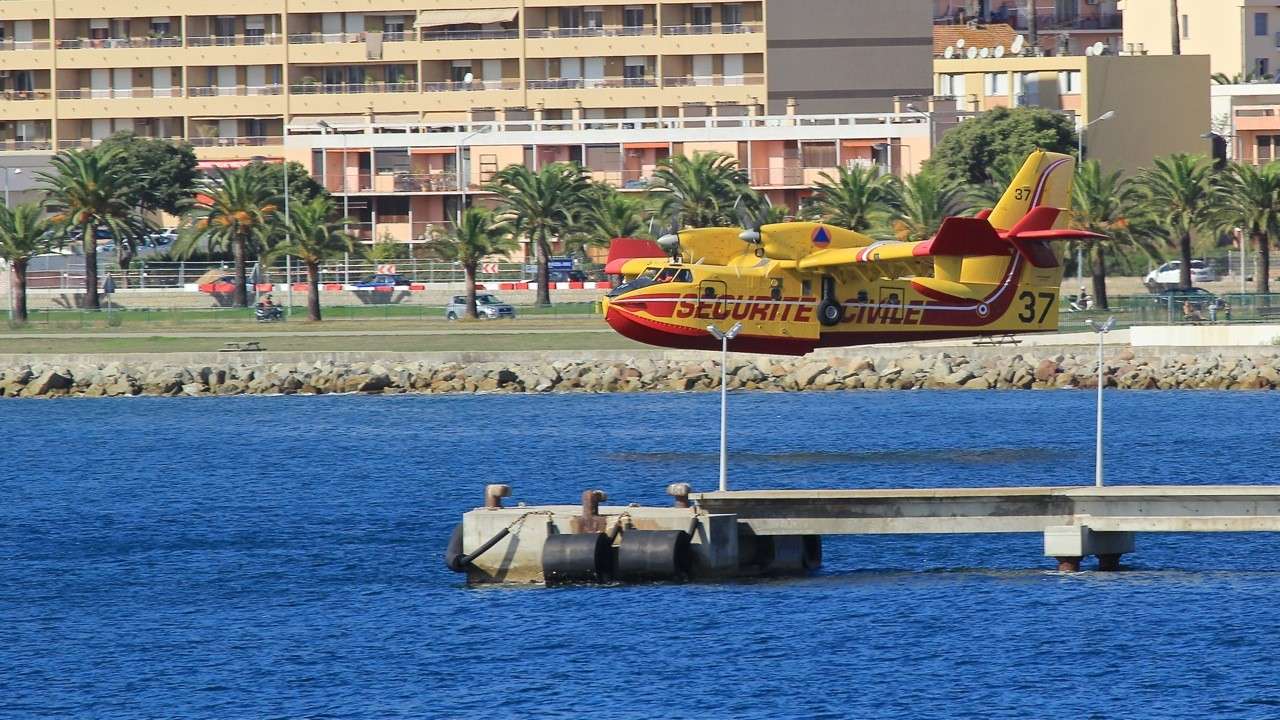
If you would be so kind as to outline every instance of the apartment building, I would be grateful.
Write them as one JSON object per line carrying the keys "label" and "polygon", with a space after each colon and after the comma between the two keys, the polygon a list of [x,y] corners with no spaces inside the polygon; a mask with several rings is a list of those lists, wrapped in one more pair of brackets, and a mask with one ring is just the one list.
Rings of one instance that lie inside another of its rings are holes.
{"label": "apartment building", "polygon": [[916,93],[929,86],[927,0],[807,0],[805,13],[783,0],[649,0],[593,0],[589,5],[556,0],[229,0],[212,4],[149,0],[106,4],[84,0],[5,0],[0,13],[0,150],[42,151],[89,145],[121,129],[148,136],[186,139],[200,148],[279,146],[288,126],[366,119],[378,124],[532,120],[535,113],[545,120],[728,116],[782,112],[793,98],[802,112],[890,111],[894,95]]}
{"label": "apartment building", "polygon": [[963,25],[968,23],[991,24],[1008,24],[1018,33],[1029,34],[1032,25],[1030,8],[1034,6],[1038,45],[1043,54],[1084,54],[1085,48],[1100,42],[1113,53],[1121,50],[1122,30],[1122,11],[1119,0],[933,0],[934,26]]}
{"label": "apartment building", "polygon": [[[878,165],[896,174],[915,172],[929,155],[928,122],[914,114],[874,113],[839,115],[755,115],[742,117],[580,120],[506,120],[433,126],[381,124],[301,128],[287,137],[279,158],[303,162],[340,200],[348,217],[356,218],[355,230],[366,242],[386,238],[412,243],[448,227],[462,207],[493,202],[484,185],[504,166],[522,164],[535,169],[557,161],[581,164],[595,181],[609,183],[625,193],[644,193],[661,160],[675,155],[717,151],[736,158],[754,188],[770,197],[773,203],[797,210],[823,172],[835,174],[841,166]],[[233,165],[244,161],[208,161]]]}
{"label": "apartment building", "polygon": [[[1249,0],[1179,0],[1177,24],[1181,54],[1205,54],[1211,58],[1210,73],[1223,73],[1229,77],[1255,75],[1273,79],[1280,71],[1280,8],[1275,1]],[[1166,0],[1124,0],[1124,43],[1140,47],[1149,53],[1166,54],[1171,52],[1173,24],[1170,1]]]}
{"label": "apartment building", "polygon": [[[1208,56],[1078,55],[1074,56],[935,59],[935,94],[954,103],[954,112],[961,116],[997,107],[1037,106],[1071,113],[1078,124],[1089,123],[1083,139],[1087,158],[1100,160],[1106,168],[1133,173],[1149,165],[1154,157],[1174,152],[1210,153],[1209,140],[1204,137],[1211,123],[1207,79],[1209,63]],[[1109,112],[1114,114],[1103,120],[1098,120]]]}
{"label": "apartment building", "polygon": [[1270,83],[1251,83],[1253,84],[1211,85],[1212,132],[1219,138],[1227,158],[1241,163],[1262,164],[1280,160],[1280,84]]}

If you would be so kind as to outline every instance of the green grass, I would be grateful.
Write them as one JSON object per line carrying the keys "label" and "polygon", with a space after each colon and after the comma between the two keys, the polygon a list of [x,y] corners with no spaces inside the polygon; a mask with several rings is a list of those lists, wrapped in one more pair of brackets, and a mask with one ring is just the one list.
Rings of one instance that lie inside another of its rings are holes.
{"label": "green grass", "polygon": [[[266,350],[275,352],[378,351],[407,352],[474,351],[596,350],[648,348],[614,333],[558,333],[499,335],[472,333],[461,333],[454,335],[427,336],[329,337],[330,336],[278,337],[261,338],[260,342]],[[224,338],[189,338],[156,336],[119,338],[105,337],[68,339],[58,338],[35,338],[0,341],[0,354],[86,354],[208,352],[220,350],[228,340]],[[252,333],[245,333],[244,340],[254,340]]]}

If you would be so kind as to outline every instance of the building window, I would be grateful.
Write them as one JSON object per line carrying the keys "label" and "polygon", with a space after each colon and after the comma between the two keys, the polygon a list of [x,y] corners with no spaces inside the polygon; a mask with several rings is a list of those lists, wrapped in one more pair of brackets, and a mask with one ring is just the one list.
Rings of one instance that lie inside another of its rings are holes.
{"label": "building window", "polygon": [[985,73],[985,80],[986,96],[1007,96],[1009,93],[1008,80],[1008,73]]}
{"label": "building window", "polygon": [[802,166],[808,168],[827,168],[836,166],[836,142],[804,142],[801,147]]}
{"label": "building window", "polygon": [[1266,58],[1258,58],[1256,61],[1256,71],[1259,76],[1263,78],[1269,77],[1269,60]]}
{"label": "building window", "polygon": [[631,6],[624,8],[623,14],[623,26],[627,28],[639,28],[645,26],[644,7],[637,7]]}
{"label": "building window", "polygon": [[1256,137],[1255,158],[1257,162],[1269,162],[1277,158],[1277,151],[1280,150],[1280,135],[1260,135]]}
{"label": "building window", "polygon": [[1189,38],[1189,17],[1187,14],[1183,14],[1181,19],[1182,21],[1182,38]]}
{"label": "building window", "polygon": [[1079,94],[1081,91],[1081,71],[1060,71],[1058,74],[1059,94]]}
{"label": "building window", "polygon": [[696,5],[691,7],[691,20],[690,24],[696,26],[710,26],[712,23],[712,9],[710,5]]}
{"label": "building window", "polygon": [[581,8],[566,7],[562,7],[559,12],[560,28],[581,28],[583,21]]}
{"label": "building window", "polygon": [[939,78],[938,94],[947,97],[960,97],[965,95],[965,75],[961,74],[941,74]]}
{"label": "building window", "polygon": [[602,28],[604,25],[604,12],[602,8],[598,7],[589,7],[584,9],[584,24],[586,28]]}
{"label": "building window", "polygon": [[727,29],[736,29],[742,25],[742,6],[735,4],[726,4],[721,6],[721,24]]}
{"label": "building window", "polygon": [[1265,12],[1256,12],[1254,15],[1254,28],[1255,36],[1265,36],[1269,35],[1269,14]]}

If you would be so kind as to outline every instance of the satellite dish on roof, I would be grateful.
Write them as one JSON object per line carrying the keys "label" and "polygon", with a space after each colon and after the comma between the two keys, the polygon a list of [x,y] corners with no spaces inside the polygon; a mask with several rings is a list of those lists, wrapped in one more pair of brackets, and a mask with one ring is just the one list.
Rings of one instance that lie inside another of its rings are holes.
{"label": "satellite dish on roof", "polygon": [[955,44],[955,48],[961,49],[965,47],[965,40],[962,38],[958,38]]}
{"label": "satellite dish on roof", "polygon": [[978,55],[982,58],[987,58],[990,53],[989,49],[984,47],[980,49]]}
{"label": "satellite dish on roof", "polygon": [[1010,48],[1010,52],[1015,55],[1020,55],[1024,48],[1025,40],[1022,35],[1017,35],[1013,41]]}
{"label": "satellite dish on roof", "polygon": [[1097,41],[1091,46],[1093,50],[1093,54],[1097,56],[1103,55],[1105,53],[1106,47],[1101,41]]}
{"label": "satellite dish on roof", "polygon": [[952,46],[948,46],[944,52],[944,58],[951,59],[955,56],[956,48]]}
{"label": "satellite dish on roof", "polygon": [[994,49],[993,54],[995,58],[1002,58],[1005,54],[1005,49],[1003,45],[999,45]]}
{"label": "satellite dish on roof", "polygon": [[969,47],[966,53],[966,57],[970,59],[976,58],[978,54],[977,48]]}
{"label": "satellite dish on roof", "polygon": [[1089,46],[1085,48],[1084,54],[1087,56],[1093,56],[1095,53],[1093,46]]}

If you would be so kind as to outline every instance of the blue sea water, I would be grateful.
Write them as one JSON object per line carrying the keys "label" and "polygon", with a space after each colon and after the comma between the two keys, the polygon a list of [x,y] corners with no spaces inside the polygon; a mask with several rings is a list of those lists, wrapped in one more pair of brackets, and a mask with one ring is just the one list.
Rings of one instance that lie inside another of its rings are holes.
{"label": "blue sea water", "polygon": [[[1274,535],[1141,535],[1123,573],[1052,573],[1036,535],[828,538],[823,571],[809,578],[709,584],[566,588],[468,588],[441,564],[447,536],[462,512],[480,502],[484,483],[510,482],[519,501],[572,503],[587,486],[603,488],[614,502],[666,503],[665,483],[683,479],[708,490],[715,483],[718,399],[714,393],[544,396],[269,397],[4,401],[0,414],[0,717],[146,718],[608,717],[612,718],[1279,717],[1280,545]],[[1088,484],[1092,477],[1092,394],[1078,391],[1043,392],[743,393],[731,396],[731,483],[737,488]],[[1109,474],[1114,483],[1276,482],[1280,393],[1152,392],[1109,394]]]}

